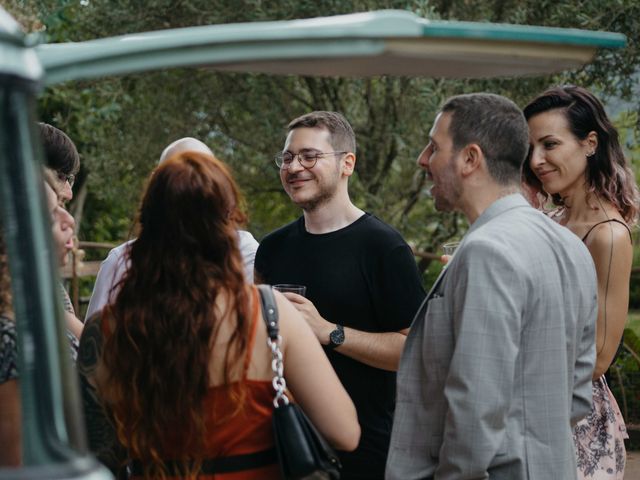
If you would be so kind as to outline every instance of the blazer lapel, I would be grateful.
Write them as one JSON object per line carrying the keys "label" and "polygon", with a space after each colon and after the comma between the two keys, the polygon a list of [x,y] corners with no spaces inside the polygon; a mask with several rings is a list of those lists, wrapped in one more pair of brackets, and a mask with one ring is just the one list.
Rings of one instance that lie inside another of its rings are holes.
{"label": "blazer lapel", "polygon": [[424,317],[427,305],[429,301],[433,296],[444,277],[446,273],[447,269],[443,268],[430,290],[417,311],[412,322],[411,326],[420,318]]}

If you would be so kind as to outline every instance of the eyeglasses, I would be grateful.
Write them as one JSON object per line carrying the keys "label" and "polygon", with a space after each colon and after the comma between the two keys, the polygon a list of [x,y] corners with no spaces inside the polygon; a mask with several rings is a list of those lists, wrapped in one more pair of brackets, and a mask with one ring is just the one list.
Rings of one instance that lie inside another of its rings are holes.
{"label": "eyeglasses", "polygon": [[297,158],[301,166],[306,169],[312,169],[316,164],[319,158],[326,155],[339,155],[349,153],[346,151],[321,152],[310,150],[304,150],[295,154],[288,152],[279,153],[275,157],[275,162],[278,167],[283,170],[289,169],[294,159]]}
{"label": "eyeglasses", "polygon": [[62,182],[68,182],[71,187],[73,187],[75,180],[76,176],[73,174],[66,174],[60,171],[58,171],[57,173],[56,171],[57,178]]}

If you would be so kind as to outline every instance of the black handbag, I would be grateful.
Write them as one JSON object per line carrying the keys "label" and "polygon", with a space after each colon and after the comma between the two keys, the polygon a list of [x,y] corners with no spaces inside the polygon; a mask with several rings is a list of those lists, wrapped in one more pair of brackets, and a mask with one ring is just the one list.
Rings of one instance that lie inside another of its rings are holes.
{"label": "black handbag", "polygon": [[278,326],[278,312],[271,286],[259,285],[263,317],[267,326],[268,342],[273,356],[272,367],[274,373],[273,384],[275,390],[273,420],[276,450],[283,478],[287,480],[310,480],[339,479],[341,465],[337,454],[329,445],[298,406],[290,402],[285,392],[286,384],[283,374],[283,357],[280,349],[281,339]]}

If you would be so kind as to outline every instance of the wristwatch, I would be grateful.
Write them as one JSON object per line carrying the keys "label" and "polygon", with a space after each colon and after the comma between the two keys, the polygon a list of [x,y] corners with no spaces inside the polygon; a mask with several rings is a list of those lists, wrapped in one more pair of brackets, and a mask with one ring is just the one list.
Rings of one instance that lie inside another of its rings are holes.
{"label": "wristwatch", "polygon": [[329,341],[328,348],[333,349],[343,344],[345,339],[344,328],[342,325],[336,324],[336,328],[329,334]]}

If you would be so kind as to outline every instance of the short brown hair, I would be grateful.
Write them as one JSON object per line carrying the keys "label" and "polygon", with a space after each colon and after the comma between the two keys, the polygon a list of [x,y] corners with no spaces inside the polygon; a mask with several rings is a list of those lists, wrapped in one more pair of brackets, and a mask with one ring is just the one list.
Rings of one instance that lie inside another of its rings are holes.
{"label": "short brown hair", "polygon": [[355,134],[352,127],[343,115],[339,112],[323,111],[313,111],[313,112],[297,117],[288,124],[288,132],[298,128],[325,128],[330,134],[330,142],[333,148],[337,151],[344,151],[354,153],[356,152],[356,143]]}
{"label": "short brown hair", "polygon": [[38,123],[40,138],[43,145],[45,166],[58,172],[62,172],[66,175],[77,174],[80,167],[80,158],[76,147],[72,140],[61,130],[47,123]]}
{"label": "short brown hair", "polygon": [[449,98],[441,108],[441,112],[452,112],[449,130],[453,143],[454,150],[457,151],[472,143],[479,145],[485,157],[488,171],[493,179],[501,185],[519,183],[521,169],[526,157],[529,143],[527,123],[521,110],[509,99],[499,95],[487,93],[472,93],[459,95]]}

